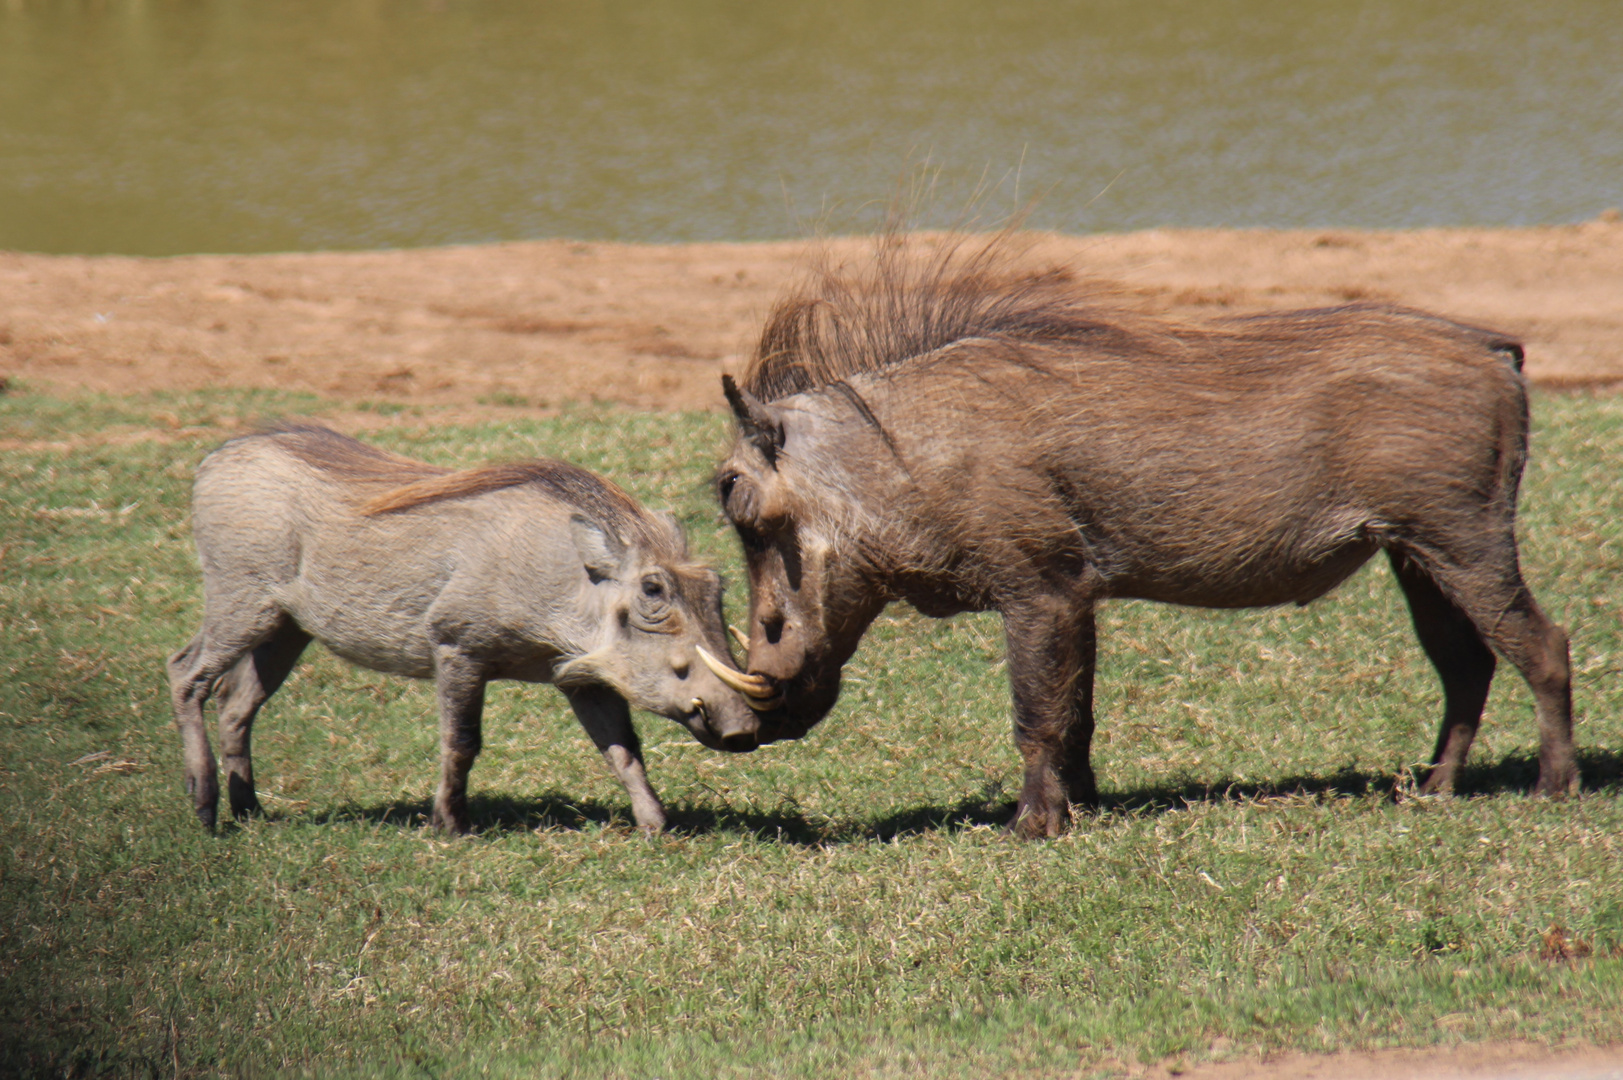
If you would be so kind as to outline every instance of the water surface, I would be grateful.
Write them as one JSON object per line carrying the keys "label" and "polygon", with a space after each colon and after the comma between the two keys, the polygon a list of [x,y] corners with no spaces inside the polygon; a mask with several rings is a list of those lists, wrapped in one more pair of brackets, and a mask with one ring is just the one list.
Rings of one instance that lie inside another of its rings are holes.
{"label": "water surface", "polygon": [[1302,2],[1127,0],[778,5],[702,0],[545,4],[529,0],[213,0],[83,3],[0,0],[0,247],[57,252],[167,253],[393,247],[556,236],[644,241],[769,238],[862,227],[908,178],[933,177],[937,194],[926,220],[949,222],[979,187],[988,220],[1040,194],[1034,224],[1073,232],[1158,226],[1399,226],[1550,223],[1583,219],[1623,202],[1623,13],[1614,0]]}

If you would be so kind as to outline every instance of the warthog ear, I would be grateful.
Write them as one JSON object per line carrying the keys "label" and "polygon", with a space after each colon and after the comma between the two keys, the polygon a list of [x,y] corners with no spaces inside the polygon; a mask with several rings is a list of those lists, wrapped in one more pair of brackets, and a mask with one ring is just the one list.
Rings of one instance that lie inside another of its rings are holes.
{"label": "warthog ear", "polygon": [[737,420],[741,434],[759,448],[770,466],[775,466],[778,453],[784,444],[784,427],[777,410],[763,403],[737,385],[730,374],[722,374],[724,392]]}
{"label": "warthog ear", "polygon": [[626,559],[627,549],[618,537],[595,521],[577,513],[571,516],[570,523],[572,537],[583,564],[592,582],[597,583],[604,580],[620,580],[621,569]]}
{"label": "warthog ear", "polygon": [[677,517],[672,513],[661,510],[652,511],[652,515],[667,531],[685,558],[687,552],[687,540],[685,531]]}

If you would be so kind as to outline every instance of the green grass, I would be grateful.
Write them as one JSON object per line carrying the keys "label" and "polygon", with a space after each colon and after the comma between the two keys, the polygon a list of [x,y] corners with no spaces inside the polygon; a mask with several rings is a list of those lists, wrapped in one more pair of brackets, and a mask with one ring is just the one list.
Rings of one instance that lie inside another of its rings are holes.
{"label": "green grass", "polygon": [[[651,776],[673,811],[674,832],[650,843],[633,833],[625,799],[551,688],[499,685],[487,707],[486,750],[471,776],[477,839],[449,842],[422,827],[435,777],[434,707],[428,687],[353,669],[314,648],[258,722],[255,762],[268,817],[204,834],[184,798],[162,661],[196,629],[201,593],[186,523],[190,470],[235,422],[266,411],[321,412],[317,400],[242,393],[63,399],[15,391],[0,406],[0,815],[0,1073],[30,1075],[602,1075],[623,1077],[1113,1075],[1125,1062],[1499,1039],[1623,1042],[1623,488],[1617,481],[1623,398],[1540,396],[1533,463],[1524,490],[1524,564],[1542,602],[1572,633],[1584,794],[1563,804],[1529,800],[1536,740],[1526,686],[1502,673],[1459,799],[1402,798],[1433,741],[1440,697],[1386,568],[1377,562],[1313,607],[1223,614],[1117,603],[1103,612],[1097,757],[1105,808],[1053,843],[1015,844],[1000,832],[1019,782],[995,618],[931,621],[899,609],[878,623],[853,662],[842,706],[805,741],[735,758],[706,752],[667,720],[643,718]],[[551,418],[439,427],[433,413],[375,436],[390,448],[451,465],[544,452],[600,470],[684,521],[696,550],[724,567],[735,614],[744,595],[734,542],[714,509],[706,480],[727,435],[723,417],[582,409]],[[1589,947],[1590,956],[1558,962],[1540,954],[1552,925]]]}

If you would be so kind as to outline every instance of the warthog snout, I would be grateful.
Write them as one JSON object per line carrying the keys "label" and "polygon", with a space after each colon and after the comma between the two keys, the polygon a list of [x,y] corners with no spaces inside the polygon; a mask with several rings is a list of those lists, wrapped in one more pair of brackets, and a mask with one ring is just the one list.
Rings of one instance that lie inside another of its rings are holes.
{"label": "warthog snout", "polygon": [[695,698],[693,704],[705,727],[718,741],[721,749],[729,752],[740,753],[753,751],[760,745],[759,732],[759,723],[753,714],[735,709],[721,710],[719,715],[714,715],[701,699]]}
{"label": "warthog snout", "polygon": [[724,750],[737,753],[751,752],[759,746],[755,731],[735,731],[722,736],[722,745]]}

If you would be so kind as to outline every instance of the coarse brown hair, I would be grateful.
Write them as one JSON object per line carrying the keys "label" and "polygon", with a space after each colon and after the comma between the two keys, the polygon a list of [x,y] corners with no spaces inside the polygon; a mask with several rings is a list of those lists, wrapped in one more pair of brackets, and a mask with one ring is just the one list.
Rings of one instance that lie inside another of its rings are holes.
{"label": "coarse brown hair", "polygon": [[[1444,329],[1476,338],[1482,347],[1505,356],[1519,372],[1523,357],[1521,344],[1507,335],[1389,304],[1356,303],[1330,308],[1229,317],[1196,324],[1130,311],[1064,267],[1036,269],[1021,265],[1022,239],[1009,229],[988,237],[952,234],[918,237],[897,227],[877,237],[872,258],[857,269],[838,265],[826,253],[813,262],[806,280],[774,304],[739,384],[760,400],[770,401],[827,386],[853,396],[843,381],[851,376],[885,371],[957,343],[973,340],[1029,346],[1085,347],[1091,355],[1136,358],[1188,354],[1199,360],[1218,338],[1234,364],[1278,361],[1280,338],[1297,347],[1327,325],[1364,315],[1394,331],[1403,322],[1421,336]],[[1053,375],[1045,349],[998,351],[998,359]],[[1184,374],[1198,380],[1203,374],[1199,364]]]}
{"label": "coarse brown hair", "polygon": [[568,462],[543,458],[491,464],[464,470],[451,470],[384,451],[316,424],[276,423],[261,429],[289,453],[325,474],[346,483],[389,486],[359,504],[358,513],[366,517],[405,512],[434,503],[469,497],[529,484],[616,532],[625,540],[656,541],[656,531],[649,528],[639,504],[618,486]]}
{"label": "coarse brown hair", "polygon": [[753,356],[739,380],[747,391],[766,401],[840,383],[851,375],[884,370],[971,337],[1060,346],[1085,342],[1116,352],[1132,342],[1142,351],[1152,334],[1128,313],[1103,310],[1067,268],[1022,269],[1017,266],[1018,238],[1008,230],[984,240],[956,233],[919,239],[896,229],[877,237],[873,259],[856,271],[835,264],[826,254],[814,263],[806,281],[778,301],[768,315]]}

